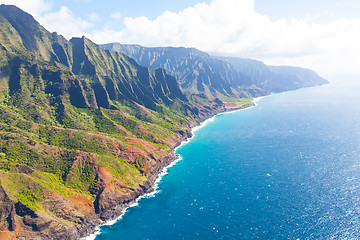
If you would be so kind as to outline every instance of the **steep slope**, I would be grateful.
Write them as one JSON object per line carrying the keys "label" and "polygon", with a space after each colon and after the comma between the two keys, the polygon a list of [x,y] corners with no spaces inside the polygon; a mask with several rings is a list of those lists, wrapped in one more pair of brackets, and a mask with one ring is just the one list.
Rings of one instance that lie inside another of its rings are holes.
{"label": "steep slope", "polygon": [[125,99],[134,101],[151,109],[155,110],[157,104],[161,104],[170,105],[176,99],[187,101],[178,86],[175,79],[169,75],[162,69],[151,69],[139,66],[135,61],[120,53],[114,53],[104,50],[84,37],[82,38],[74,38],[70,40],[73,48],[73,56],[72,71],[76,74],[91,78],[94,74],[98,77],[91,79],[92,88],[94,89],[97,102],[99,106],[106,108],[111,108],[111,101],[120,101]]}
{"label": "steep slope", "polygon": [[[1,42],[6,50],[12,52],[22,52],[22,56],[26,55],[25,51],[29,51],[43,60],[52,62],[59,67],[68,67],[76,75],[90,79],[91,87],[94,92],[97,104],[101,107],[110,108],[111,106],[110,100],[117,100],[130,99],[154,110],[157,103],[164,103],[168,106],[175,99],[186,100],[175,81],[171,76],[166,74],[163,69],[158,69],[154,70],[142,67],[137,64],[131,59],[122,54],[106,52],[86,38],[73,39],[68,43],[63,37],[48,32],[42,27],[29,15],[20,11],[15,7],[2,6],[2,13]],[[92,99],[90,102],[95,103]]]}
{"label": "steep slope", "polygon": [[164,68],[170,74],[176,77],[177,80],[184,92],[192,94],[204,93],[211,98],[217,97],[223,100],[227,98],[233,98],[250,97],[249,92],[242,88],[251,86],[250,78],[238,72],[227,62],[216,59],[205,53],[193,48],[174,48],[170,47],[166,48],[147,48],[136,45],[125,45],[116,43],[100,45],[103,48],[115,52],[121,52],[135,59],[140,64],[152,68]]}
{"label": "steep slope", "polygon": [[6,47],[10,50],[17,51],[26,50],[30,51],[36,55],[39,56],[45,60],[49,61],[52,57],[49,51],[51,48],[51,34],[47,31],[37,22],[36,22],[32,16],[20,10],[14,6],[9,6],[1,5],[0,8],[1,13],[0,18],[1,22],[0,29],[1,34],[0,35],[1,44]]}
{"label": "steep slope", "polygon": [[272,85],[271,81],[275,76],[274,75],[270,70],[268,66],[263,63],[263,62],[251,59],[247,59],[232,57],[216,57],[231,64],[237,72],[240,72],[250,77],[252,83],[260,87],[265,89],[270,92],[272,91]]}
{"label": "steep slope", "polygon": [[[0,5],[0,212],[0,239],[78,239],[91,231],[105,220],[117,216],[123,208],[138,196],[149,190],[159,171],[175,157],[171,151],[183,139],[189,136],[189,127],[193,126],[203,119],[225,109],[221,102],[204,99],[193,104],[184,96],[174,78],[161,69],[149,69],[138,65],[135,61],[124,55],[103,50],[86,38],[75,38],[69,41],[55,33],[50,33],[36,22],[33,17],[14,6]],[[202,96],[195,96],[199,101]]]}

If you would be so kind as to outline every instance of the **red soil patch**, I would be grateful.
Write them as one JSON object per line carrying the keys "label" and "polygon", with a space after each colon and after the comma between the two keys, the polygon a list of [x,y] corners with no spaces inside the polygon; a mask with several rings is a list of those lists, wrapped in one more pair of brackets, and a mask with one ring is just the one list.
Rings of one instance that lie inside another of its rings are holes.
{"label": "red soil patch", "polygon": [[231,102],[224,102],[225,106],[230,107],[234,107],[238,104]]}
{"label": "red soil patch", "polygon": [[133,164],[135,163],[136,159],[140,154],[145,155],[147,155],[146,152],[141,149],[131,146],[129,146],[126,150],[122,151],[122,155],[125,160],[130,163]]}
{"label": "red soil patch", "polygon": [[113,146],[113,151],[116,156],[119,157],[121,153],[122,149],[120,144],[119,143],[115,143]]}
{"label": "red soil patch", "polygon": [[106,168],[101,166],[99,166],[99,173],[101,178],[105,183],[107,186],[114,178],[112,172]]}
{"label": "red soil patch", "polygon": [[133,144],[137,144],[145,148],[147,150],[145,151],[151,152],[155,152],[161,150],[161,149],[154,145],[142,140],[133,138],[129,138],[131,139],[128,139],[128,142]]}
{"label": "red soil patch", "polygon": [[[100,177],[104,182],[106,184],[105,189],[109,189],[111,191],[115,191],[116,186],[120,187],[121,188],[127,188],[127,185],[121,180],[114,177],[111,171],[104,167],[99,166],[99,173]],[[122,192],[124,192],[120,189],[117,189]]]}
{"label": "red soil patch", "polygon": [[137,128],[140,132],[148,134],[146,133],[150,133],[142,128],[140,127],[142,126],[138,126]]}
{"label": "red soil patch", "polygon": [[0,229],[0,239],[15,240],[16,238],[15,232],[5,231],[1,231]]}
{"label": "red soil patch", "polygon": [[114,122],[113,123],[114,125],[125,133],[130,136],[134,136],[132,134],[128,132],[125,128],[119,125]]}
{"label": "red soil patch", "polygon": [[85,197],[84,195],[79,195],[81,196],[76,196],[68,198],[68,199],[71,203],[79,208],[84,211],[88,210],[92,210],[92,202]]}
{"label": "red soil patch", "polygon": [[75,156],[74,159],[74,164],[80,163],[89,162],[91,165],[96,166],[94,158],[90,153],[82,152],[83,151],[78,151]]}
{"label": "red soil patch", "polygon": [[101,138],[104,138],[104,136],[99,134],[92,134],[94,135]]}

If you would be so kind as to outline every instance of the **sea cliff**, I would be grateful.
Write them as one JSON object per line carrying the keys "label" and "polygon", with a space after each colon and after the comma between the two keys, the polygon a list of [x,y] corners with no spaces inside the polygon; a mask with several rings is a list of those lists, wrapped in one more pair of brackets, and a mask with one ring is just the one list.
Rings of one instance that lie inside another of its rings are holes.
{"label": "sea cliff", "polygon": [[[206,93],[194,92],[185,95],[176,78],[160,68],[153,69],[141,66],[136,61],[122,53],[105,50],[85,37],[68,40],[56,33],[50,33],[31,16],[15,6],[1,5],[0,12],[0,239],[78,239],[93,233],[98,225],[115,218],[138,197],[150,191],[159,173],[176,158],[174,154],[175,147],[191,136],[191,128],[208,118],[222,112],[250,106],[252,95],[248,88],[238,86],[235,94],[230,94],[231,88],[223,77],[210,83],[222,85],[217,90],[208,85],[202,85]],[[266,92],[255,86],[254,97]]]}

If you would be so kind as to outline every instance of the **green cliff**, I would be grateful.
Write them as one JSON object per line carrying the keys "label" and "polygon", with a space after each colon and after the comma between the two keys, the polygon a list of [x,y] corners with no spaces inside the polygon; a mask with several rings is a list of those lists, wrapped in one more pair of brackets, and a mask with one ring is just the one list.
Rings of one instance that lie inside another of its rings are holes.
{"label": "green cliff", "polygon": [[0,5],[0,195],[0,238],[11,239],[77,239],[90,233],[94,228],[105,220],[117,216],[123,208],[138,196],[149,190],[159,171],[175,158],[172,150],[181,140],[190,136],[189,128],[205,118],[225,109],[222,103],[197,96],[191,101],[182,93],[174,77],[169,75],[162,69],[151,69],[141,66],[125,55],[104,50],[86,38],[74,38],[69,41],[55,33],[50,33],[36,22],[33,17],[14,6]]}

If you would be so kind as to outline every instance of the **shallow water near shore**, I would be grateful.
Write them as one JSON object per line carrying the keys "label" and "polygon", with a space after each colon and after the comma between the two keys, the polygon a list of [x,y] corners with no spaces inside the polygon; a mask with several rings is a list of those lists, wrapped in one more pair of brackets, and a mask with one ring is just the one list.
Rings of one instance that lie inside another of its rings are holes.
{"label": "shallow water near shore", "polygon": [[193,140],[177,149],[176,153],[181,154],[183,159],[170,169],[159,184],[157,193],[154,197],[140,199],[138,205],[129,209],[123,217],[113,225],[101,227],[101,233],[95,239],[266,239],[360,239],[360,104],[360,77],[357,82],[345,78],[336,80],[328,85],[272,95],[260,100],[255,107],[240,111],[218,115],[204,127],[197,130]]}

